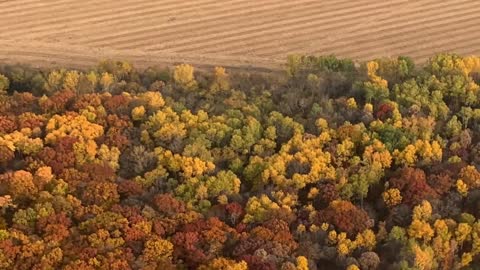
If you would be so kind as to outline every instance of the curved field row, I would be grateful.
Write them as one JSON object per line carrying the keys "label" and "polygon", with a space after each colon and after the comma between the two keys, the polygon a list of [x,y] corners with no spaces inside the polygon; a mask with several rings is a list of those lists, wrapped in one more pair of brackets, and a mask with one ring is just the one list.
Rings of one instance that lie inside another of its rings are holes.
{"label": "curved field row", "polygon": [[[373,55],[381,56],[393,51],[393,55],[410,55],[408,50],[404,50],[409,48],[416,52],[420,45],[427,45],[438,40],[446,39],[448,41],[442,49],[449,51],[449,44],[454,45],[449,38],[456,37],[460,38],[475,30],[474,27],[479,24],[474,19],[477,17],[480,10],[480,5],[473,6],[465,13],[460,16],[453,15],[449,16],[437,15],[443,19],[440,21],[435,18],[427,17],[420,21],[410,20],[403,24],[397,24],[398,26],[389,30],[378,30],[370,35],[366,35],[361,33],[356,33],[356,36],[344,41],[336,41],[326,46],[319,46],[315,49],[309,50],[315,54],[330,53],[334,53],[362,60],[370,58]],[[285,50],[277,49],[269,50],[265,47],[256,49],[258,57],[267,57],[294,52],[296,50]],[[437,52],[436,48],[429,46],[430,54]],[[230,49],[228,50],[233,54],[242,53]],[[297,39],[296,42],[300,43],[303,41]],[[420,28],[424,31],[415,31]]]}
{"label": "curved field row", "polygon": [[[450,45],[456,45],[449,40],[452,36],[449,31],[455,31],[455,35],[457,35],[456,41],[459,42],[470,39],[468,34],[478,28],[478,23],[471,23],[465,24],[465,26],[459,29],[455,24],[457,22],[454,22],[450,24],[445,24],[441,26],[437,29],[433,28],[433,29],[425,32],[431,37],[432,41],[430,41],[429,47],[432,51],[436,51],[438,49],[450,50]],[[381,41],[382,46],[391,50],[399,51],[403,54],[406,53],[412,53],[418,50],[413,48],[409,47],[410,43],[406,40],[404,41],[398,42],[393,39],[386,39]],[[356,53],[356,57],[363,57],[363,58],[368,56],[367,51],[370,50],[370,51],[375,49],[375,43],[373,40],[368,46],[364,46],[360,47],[360,52],[364,49],[364,53],[354,52],[351,54]],[[418,43],[425,42],[429,42],[424,39],[424,33],[409,33],[405,34],[406,38],[416,38]],[[442,44],[447,45],[440,48],[436,47],[437,40],[446,41]]]}
{"label": "curved field row", "polygon": [[[132,9],[145,11],[159,6],[149,1],[121,0],[126,2],[126,5],[119,8],[110,9],[111,4],[107,2],[101,2],[97,4],[94,0],[92,3],[93,5],[82,5],[78,6],[75,3],[63,6],[62,5],[56,6],[57,10],[44,12],[48,14],[35,15],[35,20],[24,20],[16,25],[17,29],[7,32],[12,35],[18,34],[20,35],[24,34],[28,35],[33,34],[51,32],[56,26],[66,24],[68,29],[68,24],[86,23],[86,25],[95,22],[95,19],[114,14],[115,17],[120,16],[128,16]],[[46,16],[52,11],[56,16]]]}
{"label": "curved field row", "polygon": [[[455,37],[458,31],[470,26],[475,23],[478,24],[478,13],[480,10],[480,2],[472,3],[465,1],[464,6],[454,7],[450,10],[455,14],[450,14],[439,11],[433,15],[430,10],[422,15],[427,15],[421,18],[409,18],[407,21],[392,23],[398,27],[391,26],[391,24],[387,24],[383,27],[379,27],[374,31],[372,31],[368,34],[373,34],[369,37],[364,36],[352,36],[351,38],[357,41],[356,44],[360,43],[364,47],[368,49],[373,49],[375,43],[382,42],[382,44],[389,42],[392,44],[403,42],[409,42],[411,43],[418,42],[422,39],[426,39],[432,42],[436,41],[435,33],[442,33],[448,36]],[[340,49],[339,52],[344,52],[348,53],[354,51],[351,47],[352,42],[349,40],[344,40],[346,46]]]}
{"label": "curved field row", "polygon": [[190,63],[198,67],[205,68],[212,68],[216,66],[222,66],[235,69],[251,69],[263,71],[268,70],[277,70],[283,66],[283,60],[277,60],[257,58],[252,57],[239,59],[228,56],[220,56],[198,55],[189,56],[172,53],[146,53],[140,50],[132,51],[125,51],[109,49],[92,49],[74,45],[67,47],[56,44],[36,42],[32,44],[22,44],[12,40],[0,41],[0,60],[4,63],[26,63],[38,67],[46,66],[49,67],[75,67],[80,68],[89,67],[104,59],[125,59],[129,61],[139,68],[145,68],[151,66],[169,66],[181,63]]}
{"label": "curved field row", "polygon": [[[255,25],[242,31],[226,35],[219,34],[218,39],[224,41],[216,47],[217,39],[209,39],[202,42],[196,42],[188,43],[183,46],[181,45],[174,47],[175,51],[182,52],[190,51],[201,52],[211,52],[212,47],[220,51],[224,50],[222,46],[237,45],[241,46],[256,42],[257,38],[266,37],[268,40],[275,36],[277,41],[282,38],[281,33],[288,33],[295,34],[297,30],[304,28],[310,27],[321,33],[323,27],[328,27],[328,22],[335,24],[350,26],[355,24],[353,19],[360,19],[376,14],[376,10],[372,10],[370,6],[361,6],[352,11],[352,15],[332,15],[334,19],[323,14],[310,9],[306,9],[298,13],[303,15],[289,20],[282,20],[277,22],[261,25]],[[381,11],[390,7],[390,4],[378,7]],[[347,16],[352,17],[351,21],[346,20]]]}
{"label": "curved field row", "polygon": [[[136,28],[135,22],[149,23],[149,16],[156,19],[170,16],[180,12],[184,14],[194,13],[198,8],[189,4],[175,3],[163,3],[161,6],[154,2],[145,0],[135,0],[131,3],[126,3],[118,8],[110,9],[96,9],[92,11],[88,10],[80,14],[75,10],[62,13],[58,13],[56,17],[45,21],[38,21],[38,24],[27,34],[36,37],[46,37],[58,34],[62,34],[74,32],[80,36],[83,33],[89,33],[93,30],[96,32],[96,37],[103,36],[99,31],[104,30],[105,35],[112,34],[111,28],[120,25],[128,25],[129,28]],[[203,0],[198,4],[207,8],[218,6],[218,1],[208,0]],[[52,33],[51,29],[51,24],[56,23],[64,23],[71,22],[66,27]],[[98,25],[100,28],[90,29],[84,25]],[[244,0],[227,0],[230,2],[241,2]],[[142,18],[142,20],[132,20],[132,18]]]}
{"label": "curved field row", "polygon": [[[313,13],[318,13],[315,9],[324,4],[318,1],[314,1],[293,7],[288,12],[284,9],[268,9],[258,10],[254,13],[248,13],[242,16],[242,20],[238,20],[237,16],[223,16],[222,25],[214,18],[192,26],[188,24],[179,25],[174,28],[169,28],[160,32],[165,42],[152,44],[150,40],[145,38],[149,33],[141,33],[141,36],[129,37],[122,42],[121,49],[126,49],[135,48],[141,46],[148,50],[156,51],[159,50],[168,50],[179,51],[181,45],[190,45],[215,40],[224,40],[228,35],[235,36],[253,28],[266,27],[273,22],[284,22],[288,20],[290,16],[289,12],[295,13],[300,12],[305,16],[312,15],[303,13],[305,10],[309,10]],[[197,35],[195,31],[202,30],[202,35]],[[250,24],[252,19],[258,23],[254,25]]]}
{"label": "curved field row", "polygon": [[[309,16],[313,14],[324,17],[331,16],[318,12],[326,5],[321,1],[309,1],[293,6],[287,2],[288,8],[276,8],[268,7],[256,9],[255,12],[249,12],[242,16],[240,21],[238,18],[239,14],[225,14],[220,17],[204,19],[193,25],[185,25],[181,28],[172,28],[161,32],[162,36],[169,39],[166,43],[152,45],[147,43],[149,42],[143,38],[146,36],[137,36],[136,40],[131,37],[124,42],[137,41],[144,42],[138,45],[150,45],[146,47],[147,50],[170,49],[177,51],[182,48],[176,47],[182,45],[191,45],[197,42],[202,43],[208,41],[223,40],[232,36],[240,35],[247,31],[254,31],[266,28],[271,28],[276,27],[275,23],[285,24],[290,22],[291,19],[304,20],[306,18],[297,16],[299,13],[303,16]],[[339,7],[351,4],[347,2],[342,4],[339,0]],[[371,1],[369,0],[359,0],[359,3]],[[194,31],[201,30],[201,36]],[[163,30],[159,28],[153,28],[153,30]],[[148,32],[143,32],[143,34],[148,36]],[[220,24],[218,19],[222,19]],[[252,21],[256,22],[253,25]]]}
{"label": "curved field row", "polygon": [[[130,41],[141,40],[146,37],[156,34],[162,34],[164,30],[168,30],[172,29],[178,33],[184,33],[187,35],[200,29],[204,29],[209,26],[215,26],[221,24],[226,24],[228,25],[237,20],[242,16],[252,13],[254,7],[255,11],[253,14],[266,10],[274,12],[277,9],[290,7],[289,3],[283,3],[273,0],[265,0],[263,1],[269,5],[259,6],[255,4],[245,4],[245,2],[241,3],[240,7],[235,6],[231,8],[227,7],[218,10],[218,12],[211,16],[193,18],[186,18],[178,23],[171,23],[163,25],[152,25],[144,26],[139,29],[125,30],[114,35],[103,36],[97,39],[90,39],[86,41],[92,42],[96,45],[101,45],[111,41],[125,43]],[[301,1],[304,2],[313,2],[313,0]],[[199,34],[203,31],[195,32],[195,33]]]}
{"label": "curved field row", "polygon": [[265,0],[227,0],[223,1],[207,0],[87,0],[83,1],[65,0],[6,0],[0,2],[0,8],[3,12],[0,22],[0,62],[27,62],[38,65],[88,66],[103,58],[126,59],[140,66],[160,64],[170,65],[182,62],[189,62],[199,66],[222,65],[235,68],[256,66],[260,68],[279,68],[287,53],[330,54],[362,60],[385,56],[408,55],[421,62],[437,52],[453,51],[464,54],[480,54],[480,34],[475,30],[480,21],[480,2],[473,0],[413,0],[357,0],[293,0],[287,1]]}
{"label": "curved field row", "polygon": [[[324,46],[316,46],[308,51],[315,53],[319,53],[327,51],[338,51],[344,48],[348,49],[357,48],[353,45],[363,44],[374,39],[378,39],[378,34],[383,34],[394,35],[399,42],[401,37],[402,37],[398,31],[411,32],[418,32],[416,31],[411,31],[419,28],[418,23],[422,23],[431,22],[435,23],[442,22],[450,17],[445,15],[423,17],[419,17],[417,13],[436,10],[437,6],[433,4],[425,9],[419,8],[412,14],[406,14],[399,17],[388,16],[388,20],[380,20],[375,23],[375,30],[367,29],[362,25],[357,25],[356,30],[345,34],[340,37],[334,37],[328,41],[328,45]],[[306,37],[311,38],[317,38],[315,31],[311,29],[307,29],[300,35],[295,35],[294,39],[289,40],[300,45],[288,48],[292,51],[298,50],[304,48],[299,44],[303,44],[307,40]],[[266,43],[256,49],[257,54],[267,57],[273,55],[285,54],[288,51],[281,51],[269,50],[268,48],[271,44]],[[229,48],[229,51],[233,54],[242,54],[241,48]],[[460,7],[452,11],[461,11],[465,7]],[[405,31],[404,30],[410,26],[414,26]],[[439,22],[439,16],[443,19]],[[451,17],[458,17],[455,14]],[[470,0],[464,0],[464,2],[468,2]],[[444,8],[443,5],[438,8]],[[415,42],[415,40],[411,40],[410,42]],[[338,45],[346,45],[343,47]]]}
{"label": "curved field row", "polygon": [[[67,25],[69,26],[54,33],[45,34],[48,32],[48,27],[36,32],[35,35],[44,35],[44,38],[48,38],[55,35],[68,33],[74,31],[78,35],[86,34],[92,30],[87,29],[82,25],[86,23],[98,25],[99,27],[96,32],[97,36],[102,36],[102,33],[106,35],[111,33],[110,28],[116,25],[128,24],[129,28],[136,27],[140,27],[144,24],[150,23],[152,18],[162,17],[169,18],[177,13],[181,12],[183,14],[194,14],[197,10],[189,4],[184,6],[180,3],[175,5],[175,8],[165,9],[167,5],[156,5],[149,9],[132,9],[132,7],[128,7],[125,11],[121,11],[117,10],[116,12],[104,16],[88,17],[80,20],[76,20],[75,24]],[[199,4],[204,8],[213,8],[219,5],[218,1],[214,0],[207,0]],[[139,16],[145,19],[132,21],[131,16]],[[226,0],[225,3],[233,3],[244,0]]]}

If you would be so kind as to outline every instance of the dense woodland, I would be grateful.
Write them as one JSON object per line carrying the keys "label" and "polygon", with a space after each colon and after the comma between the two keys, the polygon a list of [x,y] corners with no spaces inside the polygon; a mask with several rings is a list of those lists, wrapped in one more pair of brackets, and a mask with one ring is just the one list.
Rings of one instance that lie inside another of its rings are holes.
{"label": "dense woodland", "polygon": [[360,63],[334,57],[289,56],[283,72],[263,73],[232,71],[219,67],[212,70],[195,70],[191,65],[183,64],[170,69],[150,68],[140,71],[127,62],[105,60],[90,70],[43,70],[22,66],[1,66],[0,74],[0,269],[109,269],[113,270],[136,269],[312,270],[321,269],[373,270],[378,269],[480,269],[480,58],[441,53],[419,67],[410,58],[381,59]]}

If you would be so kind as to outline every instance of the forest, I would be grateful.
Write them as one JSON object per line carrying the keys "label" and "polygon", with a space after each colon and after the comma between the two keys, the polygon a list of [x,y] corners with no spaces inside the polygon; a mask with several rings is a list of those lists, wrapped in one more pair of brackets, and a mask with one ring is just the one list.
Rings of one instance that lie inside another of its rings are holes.
{"label": "forest", "polygon": [[106,60],[89,69],[40,69],[22,65],[1,65],[0,70],[0,269],[41,270],[45,269],[120,270],[130,269],[271,270],[362,270],[391,269],[395,270],[480,269],[480,57],[439,54],[418,65],[408,57],[382,58],[360,63],[331,56],[289,55],[283,70],[278,72],[230,70],[224,68],[196,69],[187,63],[168,68],[153,67],[139,71],[126,61]]}

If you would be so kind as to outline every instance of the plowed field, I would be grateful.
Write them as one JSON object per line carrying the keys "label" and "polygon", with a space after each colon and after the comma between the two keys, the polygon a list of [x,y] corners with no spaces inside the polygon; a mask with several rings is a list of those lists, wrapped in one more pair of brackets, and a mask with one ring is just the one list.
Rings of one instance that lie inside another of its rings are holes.
{"label": "plowed field", "polygon": [[480,54],[480,15],[480,1],[471,0],[296,0],[84,0],[0,0],[0,62],[22,62],[40,66],[56,65],[81,67],[91,65],[103,58],[125,59],[139,66],[187,62],[197,65],[218,65],[234,67],[278,68],[289,53],[322,54],[334,54],[359,60],[365,60],[380,56],[408,55],[421,62],[437,52],[454,51],[461,54]]}

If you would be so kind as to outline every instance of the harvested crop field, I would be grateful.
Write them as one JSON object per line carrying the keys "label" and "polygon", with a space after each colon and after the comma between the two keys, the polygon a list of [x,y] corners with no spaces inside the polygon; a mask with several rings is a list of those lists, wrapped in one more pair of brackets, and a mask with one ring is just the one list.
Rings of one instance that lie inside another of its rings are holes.
{"label": "harvested crop field", "polygon": [[100,59],[111,58],[128,60],[141,67],[158,64],[171,64],[187,62],[197,65],[218,65],[233,67],[277,68],[283,63],[286,55],[293,53],[316,54],[334,54],[359,60],[365,60],[380,56],[408,55],[420,62],[439,52],[452,51],[462,54],[480,54],[480,39],[477,27],[480,23],[480,1],[472,0],[384,0],[290,0],[286,1],[272,0],[105,0],[0,0],[1,15],[0,20],[0,62],[19,62],[42,66],[52,65],[81,67],[91,65]]}

